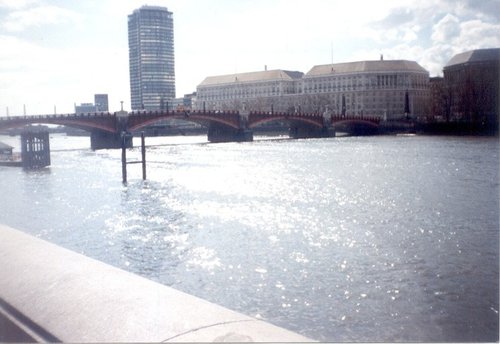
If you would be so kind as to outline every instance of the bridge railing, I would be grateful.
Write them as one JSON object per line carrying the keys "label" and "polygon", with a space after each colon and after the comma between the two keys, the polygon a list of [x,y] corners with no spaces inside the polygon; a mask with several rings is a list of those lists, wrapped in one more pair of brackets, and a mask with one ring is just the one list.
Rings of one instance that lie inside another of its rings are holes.
{"label": "bridge railing", "polygon": [[347,116],[337,115],[333,115],[335,116],[331,116],[331,118],[332,122],[337,121],[365,121],[375,123],[379,123],[381,119],[379,116],[367,116],[365,115],[361,116],[345,115]]}
{"label": "bridge railing", "polygon": [[177,115],[181,114],[202,115],[235,115],[240,113],[236,110],[229,110],[225,111],[219,110],[187,110],[177,109],[175,110],[144,110],[132,111],[128,114],[132,116],[157,115]]}
{"label": "bridge railing", "polygon": [[12,116],[0,117],[0,121],[5,121],[26,120],[49,119],[71,118],[80,117],[95,117],[116,116],[116,111],[115,113],[105,112],[98,112],[94,113],[77,113],[55,114],[48,114],[32,115]]}
{"label": "bridge railing", "polygon": [[282,116],[286,116],[290,117],[294,116],[299,117],[322,117],[324,116],[320,113],[316,113],[316,112],[312,113],[300,112],[287,112],[267,111],[251,111],[250,110],[249,115],[257,115],[268,116],[270,115],[278,117]]}

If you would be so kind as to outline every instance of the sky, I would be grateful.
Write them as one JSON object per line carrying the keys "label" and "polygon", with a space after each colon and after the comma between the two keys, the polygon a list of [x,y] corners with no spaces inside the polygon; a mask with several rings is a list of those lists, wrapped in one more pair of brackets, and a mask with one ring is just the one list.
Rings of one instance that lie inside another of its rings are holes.
{"label": "sky", "polygon": [[414,60],[428,70],[431,76],[442,75],[442,69],[454,54],[474,49],[500,47],[500,0],[212,0],[0,0],[0,116],[64,113],[74,112],[74,104],[92,102],[95,93],[109,93],[110,111],[118,111],[122,100],[126,111],[130,109],[127,21],[127,16],[144,4],[164,6],[174,13],[174,35],[177,97],[196,91],[196,87],[208,76],[265,70],[280,69],[307,72],[315,65],[364,60],[392,59]]}

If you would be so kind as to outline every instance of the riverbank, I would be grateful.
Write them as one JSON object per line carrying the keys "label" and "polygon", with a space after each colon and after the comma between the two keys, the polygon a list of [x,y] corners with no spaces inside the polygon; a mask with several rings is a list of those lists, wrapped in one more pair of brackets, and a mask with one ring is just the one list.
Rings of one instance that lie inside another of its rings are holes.
{"label": "riverbank", "polygon": [[243,315],[220,306],[119,269],[31,236],[9,227],[0,225],[0,299],[0,340],[27,341],[34,340],[72,342],[209,342],[214,341],[307,342],[311,339],[251,317]]}
{"label": "riverbank", "polygon": [[488,125],[481,123],[450,122],[436,122],[432,123],[420,123],[416,125],[416,129],[418,133],[426,134],[431,135],[454,135],[461,136],[465,135],[480,136],[498,136],[499,132],[498,124],[496,125]]}
{"label": "riverbank", "polygon": [[451,122],[430,122],[426,123],[422,122],[404,121],[392,121],[390,122],[381,122],[379,127],[378,134],[386,135],[412,133],[424,135],[459,136],[498,136],[499,132],[498,124],[492,124],[488,125],[483,123]]}

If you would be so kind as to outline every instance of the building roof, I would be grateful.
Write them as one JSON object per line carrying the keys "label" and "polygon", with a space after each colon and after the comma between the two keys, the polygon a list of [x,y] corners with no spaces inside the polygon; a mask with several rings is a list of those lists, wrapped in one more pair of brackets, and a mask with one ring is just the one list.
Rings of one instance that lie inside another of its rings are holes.
{"label": "building roof", "polygon": [[495,48],[491,49],[481,49],[473,50],[461,53],[454,56],[450,60],[445,67],[446,68],[455,65],[467,63],[473,63],[491,61],[500,61],[500,48]]}
{"label": "building roof", "polygon": [[401,60],[374,60],[372,61],[363,61],[340,63],[314,66],[306,75],[306,77],[313,77],[336,74],[345,74],[367,72],[397,72],[406,71],[429,73],[415,61]]}
{"label": "building roof", "polygon": [[296,79],[300,79],[303,75],[303,72],[291,71],[287,71],[278,69],[274,70],[253,72],[233,74],[216,76],[210,76],[204,79],[204,81],[198,86],[212,86],[216,85],[229,84],[237,82],[243,83],[250,82],[257,82],[277,80],[286,80],[291,81]]}
{"label": "building roof", "polygon": [[142,10],[160,11],[164,11],[169,12],[167,7],[159,6],[143,5],[138,9],[134,10],[134,12],[138,12]]}

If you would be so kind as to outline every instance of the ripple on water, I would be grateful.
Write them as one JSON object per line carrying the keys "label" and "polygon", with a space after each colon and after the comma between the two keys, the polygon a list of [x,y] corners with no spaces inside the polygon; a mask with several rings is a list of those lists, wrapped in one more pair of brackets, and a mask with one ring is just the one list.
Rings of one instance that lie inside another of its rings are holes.
{"label": "ripple on water", "polygon": [[[85,254],[244,313],[257,316],[322,341],[498,341],[498,142],[494,140],[427,137],[352,137],[321,140],[283,140],[241,144],[164,146],[152,148],[148,160],[148,181],[143,183],[139,166],[130,166],[128,186],[121,185],[119,151],[82,152],[78,151],[53,152],[53,164],[47,172],[31,173],[0,169],[2,180],[0,221],[20,228]],[[131,159],[139,155],[138,150],[131,150]]]}

